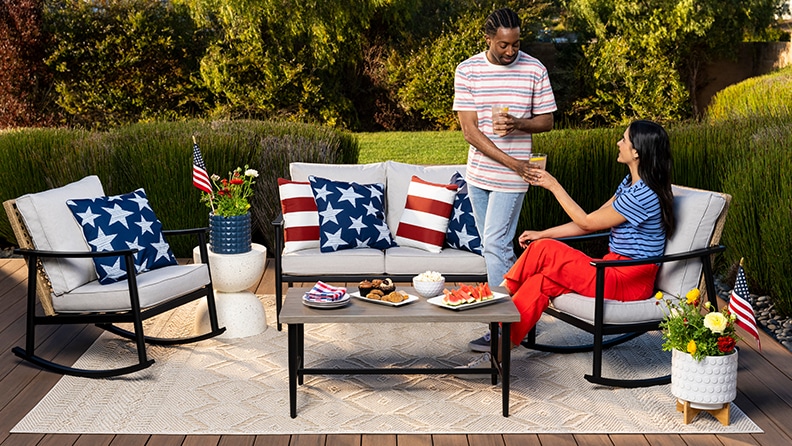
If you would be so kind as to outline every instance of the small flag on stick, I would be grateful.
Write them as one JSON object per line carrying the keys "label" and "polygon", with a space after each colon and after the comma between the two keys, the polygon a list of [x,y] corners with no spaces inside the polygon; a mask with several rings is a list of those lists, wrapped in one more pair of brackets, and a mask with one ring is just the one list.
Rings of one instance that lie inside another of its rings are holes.
{"label": "small flag on stick", "polygon": [[736,317],[736,323],[750,334],[756,339],[759,350],[761,351],[761,344],[756,321],[753,309],[749,299],[749,292],[743,268],[743,260],[741,259],[734,288],[732,292],[729,304],[729,309]]}
{"label": "small flag on stick", "polygon": [[197,141],[194,135],[193,137],[193,169],[192,177],[193,185],[199,189],[209,194],[212,194],[212,187]]}

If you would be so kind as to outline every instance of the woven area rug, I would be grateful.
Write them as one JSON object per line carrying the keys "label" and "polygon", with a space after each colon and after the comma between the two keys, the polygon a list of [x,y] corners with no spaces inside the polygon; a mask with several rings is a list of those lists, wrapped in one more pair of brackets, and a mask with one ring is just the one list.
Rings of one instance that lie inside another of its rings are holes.
{"label": "woven area rug", "polygon": [[[731,407],[731,424],[725,427],[707,413],[699,414],[691,424],[684,425],[668,385],[642,389],[616,389],[593,385],[582,378],[590,369],[590,354],[548,354],[519,348],[514,351],[509,418],[502,417],[500,386],[490,386],[489,379],[465,380],[445,375],[392,375],[308,376],[298,390],[298,418],[290,419],[287,370],[287,333],[276,331],[272,296],[260,296],[266,308],[269,328],[261,334],[240,339],[214,339],[187,346],[148,348],[156,363],[140,373],[112,379],[62,378],[43,400],[14,427],[11,432],[149,434],[455,433],[729,433],[763,432],[734,403]],[[310,367],[401,366],[457,366],[476,357],[467,350],[467,341],[484,333],[485,324],[347,324],[305,325],[306,364]],[[609,351],[605,368],[609,376],[649,376],[670,371],[670,354],[661,351],[659,336],[645,335]],[[128,342],[104,333],[76,364],[81,367],[102,367],[108,364],[129,364],[131,353]],[[192,331],[195,307],[182,308],[147,322],[147,332],[158,335],[184,335]],[[539,341],[572,341],[582,334],[560,322],[542,319]]]}

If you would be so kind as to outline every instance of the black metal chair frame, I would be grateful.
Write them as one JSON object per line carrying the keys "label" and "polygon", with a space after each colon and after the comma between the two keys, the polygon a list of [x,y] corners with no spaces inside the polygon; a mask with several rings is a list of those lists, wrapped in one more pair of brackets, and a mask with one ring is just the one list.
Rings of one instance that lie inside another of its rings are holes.
{"label": "black metal chair frame", "polygon": [[[123,256],[127,271],[135,271],[134,258],[137,249],[97,252],[81,252],[43,251],[31,249],[15,249],[14,253],[25,256],[28,272],[26,334],[25,348],[15,347],[12,350],[17,356],[47,370],[66,375],[94,378],[112,377],[139,371],[152,365],[155,361],[147,357],[146,343],[157,345],[174,345],[195,342],[211,338],[223,333],[227,329],[219,327],[213,289],[211,281],[200,289],[142,310],[139,299],[136,274],[127,274],[127,284],[129,292],[130,310],[119,312],[87,313],[60,313],[53,315],[38,315],[36,307],[39,292],[44,290],[37,290],[40,258],[89,258],[115,256]],[[66,324],[94,324],[98,327],[122,337],[135,341],[138,364],[112,369],[94,370],[80,369],[52,362],[35,354],[36,345],[35,332],[38,325],[63,325]],[[146,336],[143,329],[143,321],[193,301],[206,297],[211,331],[196,336],[181,338],[161,338]],[[206,246],[206,233],[208,228],[163,231],[163,235],[182,235],[193,234],[197,236],[202,262],[208,265],[208,254]],[[129,331],[115,325],[119,323],[132,323],[133,330]]]}
{"label": "black metal chair frame", "polygon": [[[717,309],[717,300],[711,260],[711,256],[722,252],[727,248],[722,245],[714,245],[706,248],[680,253],[636,260],[598,260],[590,262],[596,269],[596,288],[594,322],[592,323],[550,307],[544,312],[593,335],[593,342],[589,344],[570,346],[557,346],[536,343],[536,327],[531,331],[522,343],[526,348],[553,353],[562,353],[593,352],[592,365],[592,373],[584,375],[585,379],[590,382],[607,386],[628,388],[647,387],[670,383],[670,375],[649,378],[637,379],[610,378],[602,376],[603,350],[621,344],[648,332],[660,330],[660,321],[629,324],[608,324],[604,322],[604,306],[605,272],[607,268],[614,268],[657,263],[659,264],[689,259],[699,259],[702,264],[702,273],[705,284],[706,296],[713,307]],[[585,241],[608,236],[608,232],[558,239],[565,242]],[[606,340],[604,336],[621,335]]]}

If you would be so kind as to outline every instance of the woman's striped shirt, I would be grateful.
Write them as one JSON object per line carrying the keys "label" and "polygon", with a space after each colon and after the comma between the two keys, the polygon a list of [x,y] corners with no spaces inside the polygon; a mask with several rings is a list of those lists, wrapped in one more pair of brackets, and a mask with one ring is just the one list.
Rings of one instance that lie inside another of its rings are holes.
{"label": "woman's striped shirt", "polygon": [[665,247],[666,238],[659,198],[641,179],[631,186],[629,174],[622,182],[617,189],[612,207],[628,220],[618,225],[611,230],[609,245],[611,251],[634,259],[638,259],[663,255]]}

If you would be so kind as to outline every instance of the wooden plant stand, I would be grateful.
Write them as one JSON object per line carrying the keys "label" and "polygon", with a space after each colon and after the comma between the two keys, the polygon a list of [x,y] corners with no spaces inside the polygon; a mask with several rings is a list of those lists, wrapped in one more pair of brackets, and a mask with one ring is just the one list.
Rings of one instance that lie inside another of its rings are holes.
{"label": "wooden plant stand", "polygon": [[722,425],[727,426],[730,424],[730,409],[731,403],[724,403],[721,408],[711,409],[700,409],[692,407],[690,402],[677,400],[676,406],[676,410],[683,413],[683,418],[684,424],[689,424],[694,419],[696,415],[703,411],[709,413],[719,421]]}

